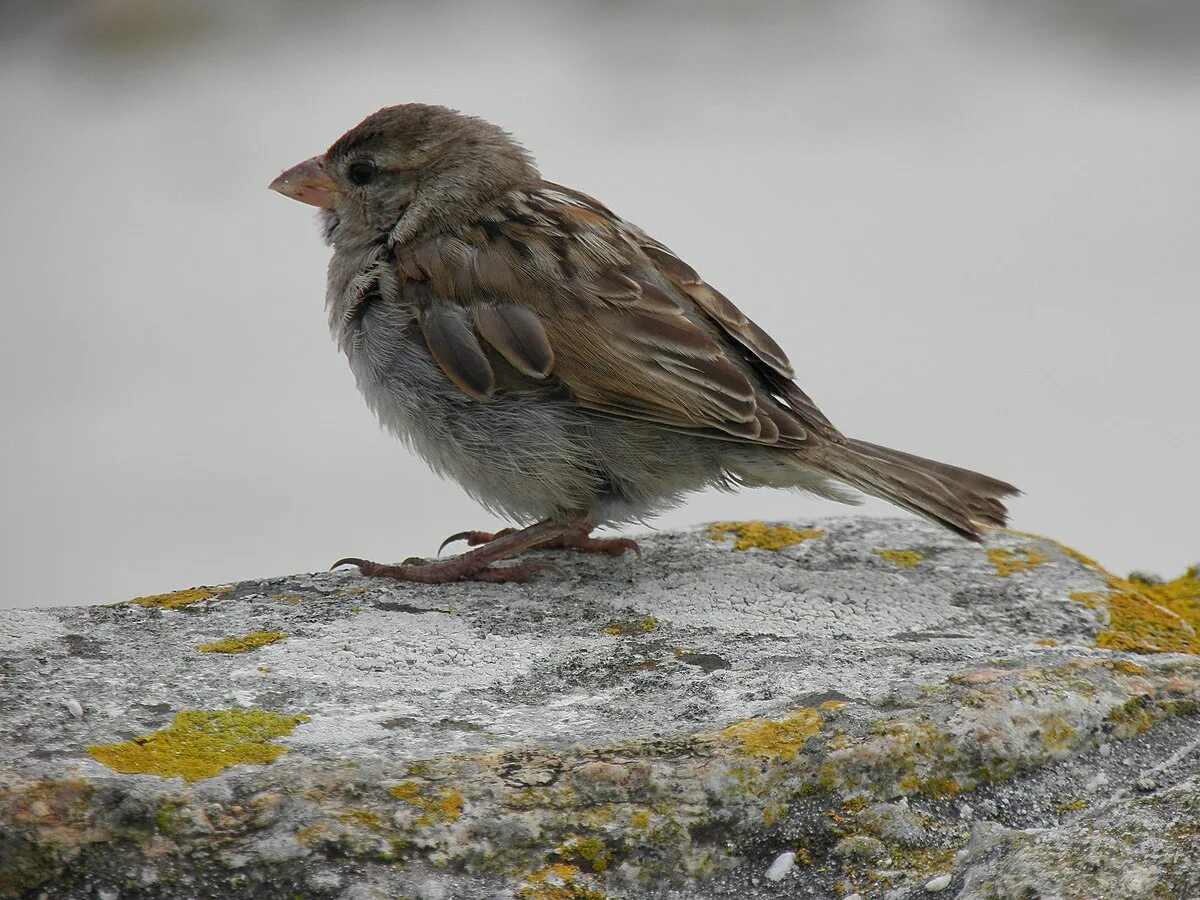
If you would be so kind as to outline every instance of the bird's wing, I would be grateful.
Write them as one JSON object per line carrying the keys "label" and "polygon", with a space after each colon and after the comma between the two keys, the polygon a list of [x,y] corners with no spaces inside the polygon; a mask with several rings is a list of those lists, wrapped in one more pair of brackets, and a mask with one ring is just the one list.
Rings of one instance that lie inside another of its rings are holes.
{"label": "bird's wing", "polygon": [[683,431],[731,440],[797,447],[814,435],[840,441],[841,435],[792,380],[791,364],[774,341],[676,255],[587,196],[546,182],[539,190],[510,194],[463,229],[396,250],[396,270],[405,294],[418,308],[418,318],[432,357],[458,386],[476,399],[487,400],[497,388],[494,360],[501,358],[526,378],[560,380],[580,406],[597,412],[644,420]]}

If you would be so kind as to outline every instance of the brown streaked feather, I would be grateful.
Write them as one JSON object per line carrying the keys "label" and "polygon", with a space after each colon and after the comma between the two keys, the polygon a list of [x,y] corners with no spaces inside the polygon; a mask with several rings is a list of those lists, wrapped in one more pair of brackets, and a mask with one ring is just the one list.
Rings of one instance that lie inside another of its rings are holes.
{"label": "brown streaked feather", "polygon": [[641,288],[640,307],[647,312],[677,314],[680,308],[678,301],[665,290],[647,279],[643,279],[639,284]]}
{"label": "brown streaked feather", "polygon": [[761,442],[774,444],[779,441],[780,433],[779,428],[765,410],[760,408],[756,412],[756,416],[759,426],[759,433],[758,438]]}
{"label": "brown streaked feather", "polygon": [[640,248],[648,257],[677,284],[682,286],[687,285],[701,284],[702,280],[695,270],[664,247],[657,244],[645,244]]}
{"label": "brown streaked feather", "polygon": [[526,307],[511,302],[497,305],[484,305],[476,311],[476,331],[520,372],[531,377],[544,378],[551,372],[554,362],[554,355],[541,321],[535,313]]}
{"label": "brown streaked feather", "polygon": [[[621,333],[621,316],[612,316],[595,331],[559,321],[545,322],[556,357],[555,374],[569,387],[579,405],[609,413],[623,408],[630,416],[667,425],[692,429],[711,429],[715,436],[757,437],[755,397],[744,375],[720,356],[711,359],[685,352],[671,352]],[[596,332],[606,335],[597,340]]]}
{"label": "brown streaked feather", "polygon": [[730,301],[721,293],[706,283],[681,285],[685,292],[732,337],[753,353],[762,362],[787,379],[794,377],[794,371],[782,348],[762,329],[749,319]]}
{"label": "brown streaked feather", "polygon": [[845,438],[822,412],[805,392],[789,380],[783,386],[781,392],[783,398],[787,403],[787,407],[800,417],[803,422],[816,430],[824,437],[837,443],[845,442]]}
{"label": "brown streaked feather", "polygon": [[785,410],[769,399],[760,397],[757,402],[760,410],[764,412],[774,425],[779,433],[779,441],[788,444],[799,444],[809,439],[809,432],[800,423],[794,414]]}
{"label": "brown streaked feather", "polygon": [[485,400],[490,398],[495,388],[495,380],[492,368],[475,335],[465,322],[463,310],[441,303],[435,303],[421,311],[420,325],[431,355],[443,371],[457,386],[474,399]]}
{"label": "brown streaked feather", "polygon": [[611,299],[634,300],[639,299],[642,295],[642,286],[636,281],[624,273],[608,270],[603,270],[591,280],[591,286],[595,293],[603,297]]}
{"label": "brown streaked feather", "polygon": [[632,418],[660,425],[682,433],[712,438],[716,437],[741,442],[760,443],[761,431],[761,422],[757,417],[748,422],[728,422],[724,423],[719,434],[715,434],[711,426],[697,425],[689,426],[681,422],[679,418],[665,415],[659,407],[633,402],[623,403],[612,401],[602,402],[598,401],[581,405],[592,411]]}
{"label": "brown streaked feather", "polygon": [[732,338],[752,352],[760,361],[786,379],[794,378],[794,371],[782,348],[723,294],[702,280],[693,269],[660,244],[652,243],[641,245],[642,251],[689,297]]}
{"label": "brown streaked feather", "polygon": [[815,433],[837,433],[819,413],[792,399],[789,364],[778,345],[677,256],[585,195],[546,183],[541,189],[508,194],[452,235],[438,236],[397,263],[398,275],[420,281],[433,290],[443,308],[460,310],[462,318],[427,312],[421,322],[436,361],[469,395],[484,399],[497,388],[487,357],[492,350],[525,377],[556,377],[580,406],[607,414],[637,418],[689,433],[783,447],[799,447]]}

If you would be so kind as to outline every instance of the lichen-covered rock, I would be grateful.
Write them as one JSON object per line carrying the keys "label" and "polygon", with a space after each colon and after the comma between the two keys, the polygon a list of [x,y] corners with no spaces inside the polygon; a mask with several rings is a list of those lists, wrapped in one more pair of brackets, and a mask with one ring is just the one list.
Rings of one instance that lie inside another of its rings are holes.
{"label": "lichen-covered rock", "polygon": [[609,898],[926,897],[1166,898],[1200,896],[1200,658],[1200,581],[1195,570],[1173,581],[1119,578],[1055,541],[1004,531],[979,548],[917,521],[840,519],[817,523],[732,523],[644,540],[642,561],[550,553],[561,572],[527,585],[422,586],[367,579],[344,571],[180,591],[107,607],[0,612],[0,897],[302,897],[566,900]]}

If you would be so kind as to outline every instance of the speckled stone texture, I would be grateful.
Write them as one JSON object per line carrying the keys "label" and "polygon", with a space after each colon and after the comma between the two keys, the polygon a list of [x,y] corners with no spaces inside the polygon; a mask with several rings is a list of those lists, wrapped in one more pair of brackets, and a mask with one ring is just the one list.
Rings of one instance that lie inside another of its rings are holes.
{"label": "speckled stone texture", "polygon": [[[1052,541],[1004,531],[979,548],[916,520],[833,519],[824,522],[662,534],[643,540],[644,559],[545,553],[562,571],[526,585],[421,586],[366,579],[350,571],[269,579],[103,607],[0,612],[0,896],[63,898],[298,897],[567,900],[610,898],[1047,898],[1200,898],[1200,660],[1191,654],[1113,652],[1115,577]],[[1120,613],[1127,621],[1143,598],[1149,619],[1192,639],[1188,617],[1126,589]]]}

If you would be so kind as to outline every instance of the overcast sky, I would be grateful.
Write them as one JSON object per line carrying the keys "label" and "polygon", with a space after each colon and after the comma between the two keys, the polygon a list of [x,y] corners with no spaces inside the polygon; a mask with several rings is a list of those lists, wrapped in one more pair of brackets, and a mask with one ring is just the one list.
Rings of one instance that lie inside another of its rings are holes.
{"label": "overcast sky", "polygon": [[[498,524],[376,427],[326,331],[323,297],[326,257],[310,210],[266,191],[267,181],[382,105],[414,100],[444,103],[501,123],[531,148],[547,177],[590,192],[676,250],[777,338],[792,356],[800,383],[846,433],[1005,477],[1027,493],[1014,504],[1014,526],[1060,538],[1112,567],[1175,574],[1200,558],[1200,396],[1196,347],[1200,338],[1200,79],[1179,4],[1136,4],[1142,18],[1113,14],[1119,5],[929,2],[892,5],[849,2],[792,6],[608,4],[343,4],[331,12],[301,4],[163,4],[63,5],[52,17],[24,23],[0,46],[0,163],[5,173],[0,262],[7,320],[0,332],[0,490],[6,606],[107,602],[199,584],[322,568],[343,554],[389,560],[431,553],[446,533]],[[766,490],[701,496],[658,521],[663,528],[730,518],[803,519],[848,511],[829,503]]]}

